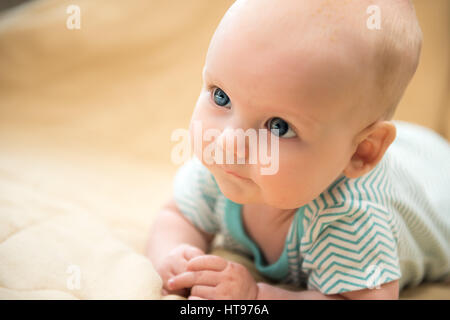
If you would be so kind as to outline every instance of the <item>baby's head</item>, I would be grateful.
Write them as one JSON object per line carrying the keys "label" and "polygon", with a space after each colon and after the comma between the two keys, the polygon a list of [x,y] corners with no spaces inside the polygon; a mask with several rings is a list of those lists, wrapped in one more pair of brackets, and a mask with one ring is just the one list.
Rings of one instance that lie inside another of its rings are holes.
{"label": "baby's head", "polygon": [[[273,175],[261,175],[261,163],[224,165],[204,163],[212,173],[225,196],[238,203],[260,203],[283,209],[292,209],[302,206],[316,197],[341,175],[356,178],[368,172],[377,165],[396,136],[395,127],[390,121],[396,107],[416,69],[420,55],[421,35],[413,7],[408,0],[237,0],[224,16],[210,44],[203,73],[203,86],[191,121],[201,121],[203,130],[214,128],[226,135],[227,129],[265,129],[278,129],[279,141],[279,170]],[[367,10],[370,5],[378,6],[382,28],[369,28],[367,22],[376,11]],[[203,160],[203,153],[196,156]]]}

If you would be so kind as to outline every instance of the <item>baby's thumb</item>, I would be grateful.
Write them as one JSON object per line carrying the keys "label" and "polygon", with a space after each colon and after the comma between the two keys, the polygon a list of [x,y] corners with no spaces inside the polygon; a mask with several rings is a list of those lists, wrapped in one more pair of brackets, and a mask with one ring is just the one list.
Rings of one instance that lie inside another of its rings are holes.
{"label": "baby's thumb", "polygon": [[195,247],[191,247],[184,251],[184,256],[186,259],[188,261],[198,256],[205,255],[205,253],[200,249]]}

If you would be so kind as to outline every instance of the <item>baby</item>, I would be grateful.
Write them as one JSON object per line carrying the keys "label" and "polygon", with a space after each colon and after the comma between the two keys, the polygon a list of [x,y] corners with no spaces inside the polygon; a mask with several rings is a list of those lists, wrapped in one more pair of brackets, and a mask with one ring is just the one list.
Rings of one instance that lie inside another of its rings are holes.
{"label": "baby", "polygon": [[[163,292],[187,295],[191,299],[397,299],[402,288],[426,280],[438,280],[450,274],[450,206],[448,192],[450,185],[450,150],[448,142],[430,130],[411,124],[391,120],[397,105],[417,68],[422,37],[412,4],[406,0],[237,0],[226,13],[212,39],[203,71],[203,86],[190,123],[202,123],[202,130],[215,129],[221,132],[214,142],[242,159],[242,155],[228,140],[234,130],[267,129],[267,136],[277,136],[279,169],[273,174],[261,174],[264,163],[227,163],[206,161],[204,148],[197,148],[195,156],[180,168],[175,178],[174,195],[154,222],[147,253],[163,281]],[[215,235],[219,235],[224,247],[252,257],[258,271],[273,282],[294,286],[299,290],[288,290],[255,280],[244,266],[208,253]]]}

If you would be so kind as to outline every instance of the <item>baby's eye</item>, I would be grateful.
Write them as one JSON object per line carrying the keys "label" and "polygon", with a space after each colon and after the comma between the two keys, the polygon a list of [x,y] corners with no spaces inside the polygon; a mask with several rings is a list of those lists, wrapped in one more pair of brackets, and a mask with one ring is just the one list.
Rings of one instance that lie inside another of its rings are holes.
{"label": "baby's eye", "polygon": [[230,103],[230,99],[229,98],[225,92],[219,88],[215,88],[213,92],[214,103],[215,102],[218,106],[226,106]]}
{"label": "baby's eye", "polygon": [[[275,117],[268,120],[268,127],[272,132],[273,133],[278,136],[284,138],[291,138],[296,136],[296,133],[292,130],[287,122],[280,118]],[[278,128],[278,134],[276,131],[272,131],[273,130],[277,130]]]}

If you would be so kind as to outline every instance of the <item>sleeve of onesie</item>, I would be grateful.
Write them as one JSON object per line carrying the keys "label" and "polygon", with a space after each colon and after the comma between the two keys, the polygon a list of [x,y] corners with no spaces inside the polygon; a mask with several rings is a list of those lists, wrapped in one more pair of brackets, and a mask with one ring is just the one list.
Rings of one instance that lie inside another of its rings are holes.
{"label": "sleeve of onesie", "polygon": [[[378,287],[382,284],[401,278],[401,273],[397,249],[397,241],[395,230],[392,224],[392,214],[383,208],[368,205],[365,210],[361,210],[357,213],[349,215],[330,212],[319,217],[313,226],[317,230],[317,237],[304,256],[303,267],[308,274],[308,288],[318,290],[324,294],[337,294],[350,291],[354,291],[368,288],[373,289]],[[329,219],[334,215],[338,215],[339,219]]]}
{"label": "sleeve of onesie", "polygon": [[220,229],[219,217],[214,210],[217,198],[219,194],[219,190],[213,176],[206,167],[202,164],[200,160],[195,157],[193,157],[181,166],[175,175],[173,188],[174,200],[181,213],[199,229],[208,233],[217,233]]}

